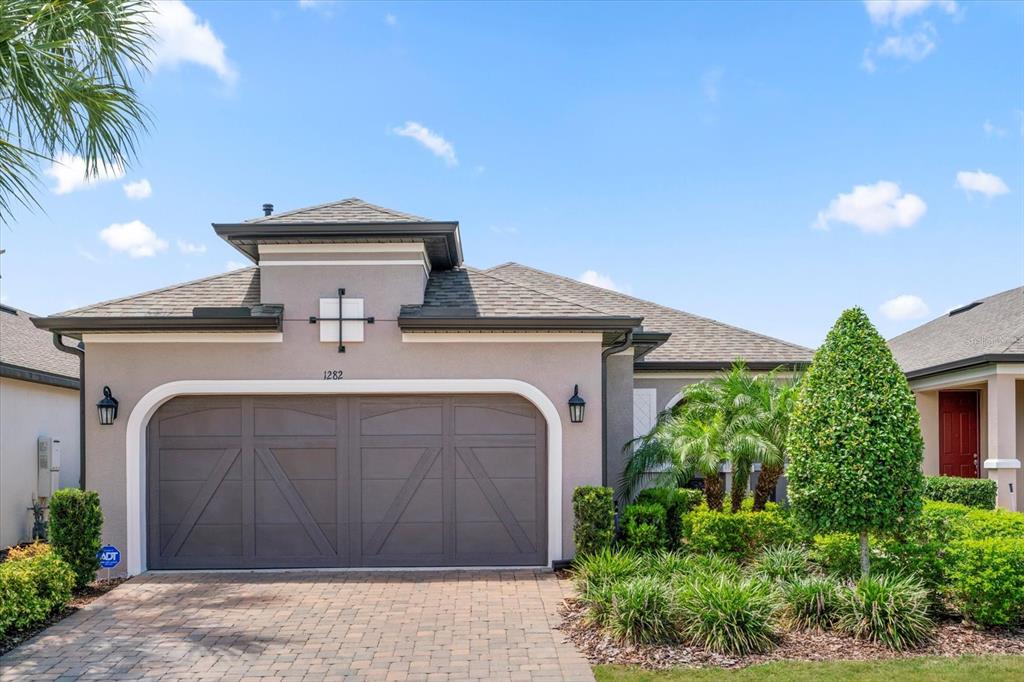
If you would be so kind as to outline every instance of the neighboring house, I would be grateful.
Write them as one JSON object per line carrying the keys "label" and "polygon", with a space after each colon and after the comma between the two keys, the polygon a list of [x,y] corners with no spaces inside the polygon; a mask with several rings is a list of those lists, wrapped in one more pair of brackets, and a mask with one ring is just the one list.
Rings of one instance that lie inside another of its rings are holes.
{"label": "neighboring house", "polygon": [[[678,399],[680,386],[710,375],[740,357],[759,369],[806,364],[812,354],[805,348],[516,264],[481,270],[464,265],[458,222],[436,222],[351,199],[274,215],[267,205],[265,216],[242,223],[214,224],[215,231],[256,266],[35,320],[37,326],[84,340],[86,397],[98,401],[105,385],[120,402],[113,425],[101,425],[94,411],[87,417],[87,487],[98,490],[104,506],[104,541],[121,548],[130,574],[151,568],[540,565],[567,560],[573,553],[571,496],[576,486],[618,481],[626,442],[652,426],[657,413]],[[587,404],[581,423],[571,420],[569,402],[576,386]]]}
{"label": "neighboring house", "polygon": [[77,357],[55,349],[51,333],[36,328],[25,311],[0,304],[0,548],[31,539],[33,517],[30,509],[34,497],[48,491],[39,489],[38,438],[43,437],[59,441],[62,458],[59,474],[50,478],[50,485],[55,481],[59,487],[75,487],[79,486],[80,436],[79,363]]}
{"label": "neighboring house", "polygon": [[917,400],[925,446],[924,469],[926,474],[971,477],[987,476],[998,483],[997,506],[1020,511],[1020,490],[1024,482],[1021,462],[1024,457],[1024,286],[973,302],[892,339],[889,343],[895,357],[906,373]]}

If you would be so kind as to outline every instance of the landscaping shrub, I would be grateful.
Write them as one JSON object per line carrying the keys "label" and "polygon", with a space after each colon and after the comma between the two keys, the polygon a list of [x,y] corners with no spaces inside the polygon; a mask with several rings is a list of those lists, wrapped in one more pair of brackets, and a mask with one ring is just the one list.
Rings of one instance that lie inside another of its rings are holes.
{"label": "landscaping shrub", "polygon": [[76,577],[76,587],[83,587],[94,579],[99,566],[98,554],[101,547],[101,534],[103,520],[99,497],[95,491],[84,491],[73,488],[65,488],[54,492],[49,504],[49,539],[55,553],[71,567]]}
{"label": "landscaping shrub", "polygon": [[733,579],[723,575],[713,579],[685,581],[678,589],[676,603],[680,633],[688,642],[719,653],[741,655],[766,651],[773,646],[775,633],[773,621],[777,600],[771,584],[757,579]]}
{"label": "landscaping shrub", "polygon": [[576,487],[573,496],[574,524],[574,535],[577,554],[593,554],[611,547],[615,532],[615,510],[612,489],[607,487],[589,486]]}
{"label": "landscaping shrub", "polygon": [[573,565],[573,580],[581,599],[587,601],[593,591],[602,586],[607,585],[639,575],[646,566],[640,555],[630,550],[617,551],[606,548],[592,554],[577,555]]}
{"label": "landscaping shrub", "polygon": [[669,538],[667,527],[666,508],[659,504],[633,504],[626,507],[623,512],[620,520],[622,532],[622,540],[625,546],[638,551],[653,551],[665,548],[668,544]]}
{"label": "landscaping shrub", "polygon": [[856,535],[851,533],[836,533],[825,535],[818,535],[814,537],[810,553],[812,561],[828,574],[838,578],[849,579],[855,578],[860,573],[858,549],[858,539]]}
{"label": "landscaping shrub", "polygon": [[674,609],[672,590],[664,581],[652,576],[644,576],[617,582],[611,588],[611,606],[606,618],[607,627],[612,634],[621,640],[631,643],[648,643],[668,641],[675,638]]}
{"label": "landscaping shrub", "polygon": [[742,575],[742,570],[739,564],[733,559],[726,556],[714,554],[691,554],[686,556],[686,570],[682,575],[691,580],[715,580],[722,576],[732,579],[739,579]]}
{"label": "landscaping shrub", "polygon": [[810,567],[809,555],[805,549],[796,545],[783,545],[776,547],[766,547],[755,557],[752,567],[754,574],[767,580],[776,581],[790,581],[807,575]]}
{"label": "landscaping shrub", "polygon": [[805,576],[783,583],[781,590],[782,599],[781,618],[786,627],[795,630],[813,630],[822,631],[832,628],[838,617],[840,593],[841,588],[837,580],[829,576]]}
{"label": "landscaping shrub", "polygon": [[988,479],[977,479],[948,476],[932,476],[924,478],[924,497],[931,500],[954,503],[982,509],[990,510],[995,508],[997,489],[997,485],[995,481]]}
{"label": "landscaping shrub", "polygon": [[1006,538],[995,537],[987,539],[963,540],[954,543],[950,549],[950,559],[947,569],[949,594],[954,603],[965,617],[978,624],[987,626],[1000,625],[1010,625],[1024,620],[1024,538]]}
{"label": "landscaping shrub", "polygon": [[42,541],[37,540],[31,543],[20,546],[14,546],[9,548],[6,558],[7,561],[15,561],[30,558],[44,554],[51,551],[51,546]]}
{"label": "landscaping shrub", "polygon": [[761,512],[744,512],[728,513],[709,511],[695,511],[684,515],[681,520],[681,544],[690,551],[697,553],[716,553],[727,554],[741,561],[749,559],[763,548],[792,543],[798,539],[798,531],[786,517],[778,512],[765,510]]}
{"label": "landscaping shrub", "polygon": [[663,550],[651,553],[644,556],[644,566],[643,573],[655,576],[665,580],[672,580],[677,577],[688,574],[691,570],[692,556],[672,551]]}
{"label": "landscaping shrub", "polygon": [[677,552],[664,550],[644,555],[642,573],[659,577],[667,581],[677,581],[681,579],[694,579],[715,578],[721,575],[738,578],[742,572],[739,564],[726,557],[712,554],[685,554]]}
{"label": "landscaping shrub", "polygon": [[686,488],[650,488],[640,492],[635,502],[639,504],[658,504],[665,508],[668,534],[670,544],[678,541],[679,533],[680,519],[682,515],[698,507],[703,501],[703,494],[701,490]]}
{"label": "landscaping shrub", "polygon": [[839,616],[835,627],[859,638],[882,643],[895,650],[902,650],[919,644],[931,635],[932,623],[928,615],[929,601],[927,589],[918,578],[893,575],[864,576],[851,588],[840,591]]}
{"label": "landscaping shrub", "polygon": [[75,581],[75,575],[72,569],[53,552],[35,547],[32,554],[23,553],[0,564],[0,636],[14,630],[23,629],[44,621],[49,615],[69,602]]}
{"label": "landscaping shrub", "polygon": [[1014,512],[1003,509],[987,510],[971,509],[965,516],[955,519],[951,524],[955,535],[962,539],[975,539],[998,538],[1019,539],[1024,537],[1024,513]]}

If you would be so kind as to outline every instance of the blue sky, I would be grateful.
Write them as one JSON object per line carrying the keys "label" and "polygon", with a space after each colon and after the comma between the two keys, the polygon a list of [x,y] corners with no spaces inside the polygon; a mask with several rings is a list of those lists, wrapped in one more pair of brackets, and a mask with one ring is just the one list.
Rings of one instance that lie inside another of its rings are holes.
{"label": "blue sky", "polygon": [[139,86],[154,119],[134,165],[87,184],[71,159],[44,177],[40,211],[19,211],[1,232],[4,303],[46,314],[224,271],[244,259],[214,236],[209,224],[255,217],[264,201],[282,210],[353,196],[415,214],[460,221],[467,263],[484,267],[511,260],[574,277],[584,276],[650,300],[811,346],[817,345],[843,308],[860,304],[888,337],[966,302],[1024,283],[1024,3],[560,4],[171,3],[161,5],[154,71]]}

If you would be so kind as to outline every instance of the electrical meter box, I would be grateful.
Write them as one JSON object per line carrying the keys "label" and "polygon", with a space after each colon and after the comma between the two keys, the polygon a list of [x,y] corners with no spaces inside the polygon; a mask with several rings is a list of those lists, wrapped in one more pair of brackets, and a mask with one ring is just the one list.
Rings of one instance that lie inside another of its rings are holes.
{"label": "electrical meter box", "polygon": [[59,477],[62,455],[62,445],[60,440],[44,436],[40,436],[37,440],[37,451],[38,473],[37,496],[41,498],[49,498],[55,490],[59,488]]}

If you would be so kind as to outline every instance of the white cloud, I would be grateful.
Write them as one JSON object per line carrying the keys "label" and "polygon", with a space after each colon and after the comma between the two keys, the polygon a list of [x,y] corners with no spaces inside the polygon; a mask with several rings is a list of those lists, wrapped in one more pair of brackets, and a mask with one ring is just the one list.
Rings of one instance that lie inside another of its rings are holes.
{"label": "white cloud", "polygon": [[100,238],[113,250],[121,252],[127,252],[130,257],[134,258],[151,257],[166,249],[169,244],[164,240],[159,238],[151,228],[139,220],[134,220],[127,223],[115,223],[102,230],[99,234]]}
{"label": "white cloud", "polygon": [[856,185],[850,193],[836,195],[825,210],[819,212],[813,226],[819,229],[828,229],[831,223],[835,222],[851,224],[868,233],[884,233],[894,228],[909,228],[926,213],[927,205],[919,196],[908,193],[904,194],[897,183],[889,181],[880,181],[872,185]]}
{"label": "white cloud", "polygon": [[179,239],[177,242],[178,249],[183,254],[200,254],[205,253],[207,249],[206,245],[193,243]]}
{"label": "white cloud", "polygon": [[1005,137],[1007,133],[1006,130],[995,125],[990,120],[986,120],[981,126],[987,137]]}
{"label": "white cloud", "polygon": [[132,199],[144,199],[150,197],[152,193],[152,187],[149,180],[144,178],[138,181],[126,183],[122,186],[125,196]]}
{"label": "white cloud", "polygon": [[979,171],[961,171],[957,173],[956,180],[957,186],[969,193],[980,193],[990,198],[999,195],[1009,193],[1009,189],[1005,182],[998,176],[978,170]]}
{"label": "white cloud", "polygon": [[921,29],[910,34],[889,36],[874,49],[875,55],[897,59],[905,59],[912,62],[921,61],[935,50],[935,33],[934,28],[928,25]]}
{"label": "white cloud", "polygon": [[615,283],[609,276],[599,273],[594,270],[587,270],[578,277],[578,280],[586,284],[621,292],[625,290]]}
{"label": "white cloud", "polygon": [[236,270],[248,267],[252,264],[240,262],[232,260],[228,260],[225,265],[226,270],[229,271]]}
{"label": "white cloud", "polygon": [[953,0],[864,0],[865,8],[871,21],[878,25],[899,26],[903,19],[923,12],[933,6],[952,16],[956,16],[958,11],[957,3]]}
{"label": "white cloud", "polygon": [[710,103],[715,104],[719,101],[721,82],[724,76],[724,69],[720,67],[715,67],[706,71],[701,78],[701,83],[702,91],[705,97]]}
{"label": "white cloud", "polygon": [[412,138],[421,144],[436,156],[444,160],[448,166],[457,166],[458,162],[453,145],[443,137],[417,122],[413,121],[407,121],[404,126],[393,128],[392,132],[400,136]]}
{"label": "white cloud", "polygon": [[393,13],[389,13],[385,15],[385,22],[390,26],[396,26],[398,22],[397,18]]}
{"label": "white cloud", "polygon": [[79,256],[92,263],[98,264],[103,262],[103,260],[94,254],[87,250],[79,248],[77,252]]}
{"label": "white cloud", "polygon": [[154,4],[154,10],[150,16],[154,34],[152,64],[154,71],[164,67],[174,67],[181,63],[194,63],[211,69],[226,83],[233,83],[237,77],[237,70],[227,58],[224,44],[217,36],[208,22],[201,22],[194,12],[181,0],[161,0]]}
{"label": "white cloud", "polygon": [[881,312],[889,319],[899,321],[918,319],[925,317],[929,314],[929,307],[919,296],[908,294],[903,294],[884,302],[880,307]]}
{"label": "white cloud", "polygon": [[55,179],[58,184],[53,188],[53,192],[59,195],[65,194],[90,187],[100,183],[120,179],[126,174],[122,164],[109,165],[101,164],[96,173],[90,176],[87,172],[87,162],[81,157],[65,153],[60,155],[44,173]]}

